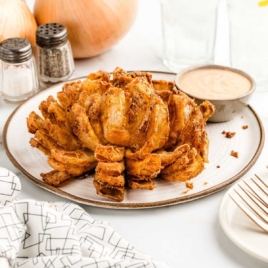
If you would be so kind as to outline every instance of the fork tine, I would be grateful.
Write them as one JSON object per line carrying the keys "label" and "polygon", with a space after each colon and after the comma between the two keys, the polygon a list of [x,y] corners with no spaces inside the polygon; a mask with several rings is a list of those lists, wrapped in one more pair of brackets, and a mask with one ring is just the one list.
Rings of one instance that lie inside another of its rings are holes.
{"label": "fork tine", "polygon": [[[265,200],[266,198],[263,193],[263,191],[260,191],[259,188],[260,186],[258,185],[257,184],[258,188],[256,186],[255,188],[250,185],[247,181],[243,180],[243,181],[252,192],[252,194],[254,194],[256,198],[260,199],[258,200],[260,201],[264,204],[263,205],[267,207],[267,200]],[[255,181],[251,178],[251,181],[255,182],[254,183],[254,185],[256,185]]]}
{"label": "fork tine", "polygon": [[256,174],[255,175],[266,187],[267,188],[268,188],[268,184]]}
{"label": "fork tine", "polygon": [[229,193],[230,198],[234,201],[237,205],[251,220],[258,226],[266,232],[268,233],[268,229],[267,225],[258,218],[254,213],[241,203],[241,201],[237,199],[234,195],[232,195]]}
{"label": "fork tine", "polygon": [[[258,186],[260,190],[262,190],[265,195],[268,196],[268,190],[266,190],[265,189],[263,186],[264,186],[268,189],[268,185],[256,174],[255,175],[258,180],[252,178],[252,181]],[[262,184],[259,183],[261,182]]]}
{"label": "fork tine", "polygon": [[[251,205],[236,189],[234,189],[236,192],[244,201],[253,211],[267,223],[268,223],[268,210],[264,204],[251,192],[246,189],[239,184],[238,185],[243,192],[249,197],[251,201],[253,201],[256,206]],[[258,211],[259,210],[255,207],[257,206],[260,210],[261,209],[265,215]]]}
{"label": "fork tine", "polygon": [[252,198],[251,198],[256,205],[259,206],[259,207],[268,217],[268,209],[266,205],[265,204],[264,205],[262,201],[251,192],[248,191],[247,194],[249,196],[251,195]]}

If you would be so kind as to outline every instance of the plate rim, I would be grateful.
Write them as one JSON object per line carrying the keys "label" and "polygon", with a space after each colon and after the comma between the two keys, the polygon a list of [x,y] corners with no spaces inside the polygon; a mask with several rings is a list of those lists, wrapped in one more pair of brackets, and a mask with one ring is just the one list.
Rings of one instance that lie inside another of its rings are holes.
{"label": "plate rim", "polygon": [[[226,187],[233,183],[246,173],[255,163],[259,157],[261,153],[264,146],[265,136],[264,126],[263,125],[260,118],[254,109],[250,105],[246,105],[251,111],[255,117],[258,123],[260,130],[260,139],[257,150],[252,158],[248,164],[239,172],[234,176],[223,182],[212,187],[196,193],[185,196],[159,201],[140,203],[117,203],[113,202],[99,201],[88,199],[82,198],[66,192],[56,187],[49,185],[44,182],[39,180],[33,176],[24,169],[13,156],[9,150],[7,142],[7,133],[9,125],[13,117],[22,106],[29,100],[42,93],[47,90],[49,90],[54,87],[57,87],[66,83],[77,80],[86,78],[86,76],[75,78],[62,82],[58,83],[38,92],[20,104],[11,114],[8,118],[4,126],[2,136],[2,141],[3,147],[8,157],[14,166],[22,173],[31,181],[38,186],[64,198],[83,204],[88,205],[92,205],[96,207],[108,208],[113,209],[143,209],[161,207],[178,204],[190,201],[210,195],[224,189]],[[153,71],[145,70],[142,72],[148,72],[153,73],[160,74],[177,75],[173,72],[157,71]]]}
{"label": "plate rim", "polygon": [[[233,234],[232,230],[227,228],[228,224],[229,225],[224,218],[224,208],[231,200],[229,196],[228,197],[230,190],[231,192],[238,182],[228,189],[222,198],[219,205],[218,214],[218,219],[221,227],[226,235],[235,245],[248,254],[258,259],[267,263],[268,263],[268,257],[266,258],[252,251],[246,246],[241,242],[240,243],[238,238],[237,240],[237,236],[233,235]],[[251,178],[249,177],[245,178],[247,179]],[[234,204],[233,204],[234,206],[236,205]],[[257,173],[259,172],[254,172]]]}

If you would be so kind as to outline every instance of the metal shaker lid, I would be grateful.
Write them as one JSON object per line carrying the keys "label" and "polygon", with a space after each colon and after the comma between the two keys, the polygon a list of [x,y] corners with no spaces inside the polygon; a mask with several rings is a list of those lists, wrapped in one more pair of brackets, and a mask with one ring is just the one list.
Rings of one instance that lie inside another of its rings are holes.
{"label": "metal shaker lid", "polygon": [[48,23],[39,26],[36,32],[36,44],[41,47],[52,47],[57,46],[63,44],[68,40],[67,35],[67,31],[66,27],[58,23]]}
{"label": "metal shaker lid", "polygon": [[32,49],[31,45],[29,41],[23,38],[11,38],[4,40],[0,45],[0,59],[5,62],[12,63],[20,63],[29,60],[32,56]]}

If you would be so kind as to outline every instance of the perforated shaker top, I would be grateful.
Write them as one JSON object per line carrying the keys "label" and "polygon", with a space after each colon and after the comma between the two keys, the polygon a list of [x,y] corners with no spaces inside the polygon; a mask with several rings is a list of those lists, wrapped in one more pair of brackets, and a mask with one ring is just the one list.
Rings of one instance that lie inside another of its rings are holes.
{"label": "perforated shaker top", "polygon": [[0,45],[0,59],[5,62],[12,63],[20,63],[29,60],[32,56],[32,49],[31,45],[29,41],[23,38],[11,38],[4,40]]}
{"label": "perforated shaker top", "polygon": [[66,43],[67,39],[67,31],[66,27],[58,23],[48,23],[39,26],[36,32],[36,42],[38,46],[43,47],[53,47]]}

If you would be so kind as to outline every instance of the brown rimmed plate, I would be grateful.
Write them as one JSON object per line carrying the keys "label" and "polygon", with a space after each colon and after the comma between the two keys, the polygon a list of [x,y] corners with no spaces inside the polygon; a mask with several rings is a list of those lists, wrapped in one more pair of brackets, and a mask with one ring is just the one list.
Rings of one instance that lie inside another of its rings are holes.
{"label": "brown rimmed plate", "polygon": [[[206,127],[210,140],[209,157],[210,162],[205,165],[205,169],[202,173],[192,180],[194,188],[189,190],[183,182],[179,183],[168,182],[161,179],[155,179],[156,189],[151,191],[145,190],[135,190],[127,189],[125,195],[124,202],[117,202],[109,200],[96,194],[93,184],[93,174],[84,179],[70,180],[64,183],[58,188],[48,185],[42,181],[40,174],[52,170],[47,163],[45,155],[36,149],[30,146],[29,141],[32,136],[27,130],[26,119],[31,111],[39,112],[38,107],[39,103],[50,95],[56,97],[56,93],[61,90],[63,83],[60,83],[36,94],[20,105],[10,116],[5,125],[3,133],[3,145],[7,155],[12,162],[28,179],[44,189],[71,200],[81,203],[99,207],[119,209],[138,209],[158,207],[177,204],[190,201],[196,199],[212,194],[224,188],[237,180],[249,170],[258,158],[262,150],[264,143],[264,129],[260,119],[256,113],[250,106],[246,106],[243,113],[237,115],[233,120],[222,123],[208,123]],[[174,81],[175,74],[173,73],[150,71],[153,75],[153,79],[162,79]],[[222,134],[223,131],[237,132],[235,136],[229,139]],[[230,155],[231,151],[237,151],[239,155],[238,159]],[[247,125],[247,130],[241,127]]]}

